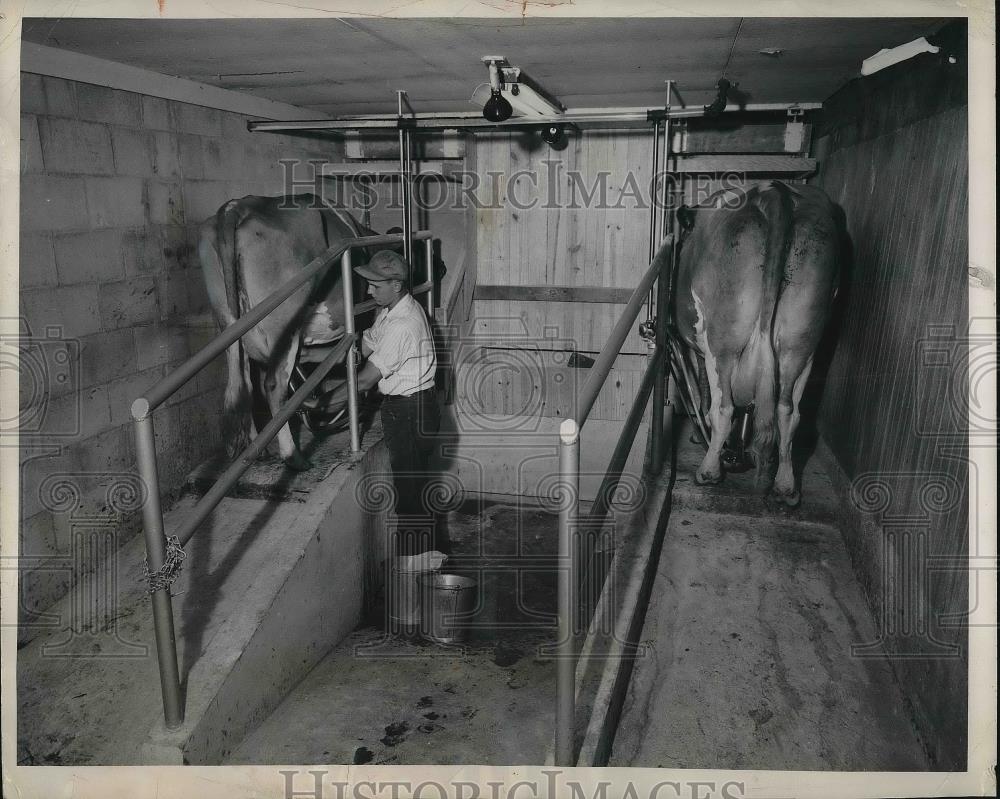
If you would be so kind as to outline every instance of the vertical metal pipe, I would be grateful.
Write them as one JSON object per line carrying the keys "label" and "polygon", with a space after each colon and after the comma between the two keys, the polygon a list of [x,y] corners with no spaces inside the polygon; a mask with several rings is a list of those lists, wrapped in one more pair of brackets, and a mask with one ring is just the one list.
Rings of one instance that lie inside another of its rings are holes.
{"label": "vertical metal pipe", "polygon": [[[671,107],[672,81],[666,81],[667,89],[665,106],[667,113],[664,123],[663,163],[664,177],[662,192],[663,219],[661,231],[661,236],[666,237],[673,229],[673,216],[670,212],[672,206],[671,199],[672,180],[667,181],[667,175],[670,169],[671,143],[671,123],[669,114]],[[656,313],[660,313],[658,308]]]}
{"label": "vertical metal pipe", "polygon": [[558,536],[559,567],[558,572],[558,653],[555,766],[574,766],[573,743],[575,704],[575,614],[578,579],[574,542],[574,527],[578,514],[579,463],[580,459],[579,429],[574,419],[566,419],[560,427],[560,487],[561,491]]}
{"label": "vertical metal pipe", "polygon": [[[654,122],[653,135],[653,145],[652,176],[650,186],[650,219],[649,242],[649,254],[648,259],[651,263],[657,252],[658,211],[656,199],[656,181],[659,171],[660,123],[658,119]],[[651,286],[647,300],[647,322],[653,319],[653,308],[654,290]]]}
{"label": "vertical metal pipe", "polygon": [[[352,453],[360,453],[359,405],[357,379],[357,343],[352,343],[345,362],[347,374],[348,390],[348,406],[351,446]],[[344,303],[345,326],[347,335],[355,334],[356,330],[355,326],[352,257],[349,247],[341,257],[342,280]]]}
{"label": "vertical metal pipe", "polygon": [[[151,411],[147,402],[141,398],[133,406],[138,469],[147,492],[143,508],[143,523],[148,565],[151,572],[159,570],[165,562],[166,551]],[[165,721],[168,730],[180,727],[184,719],[170,591],[167,586],[151,594],[155,637]]]}
{"label": "vertical metal pipe", "polygon": [[399,127],[400,166],[402,210],[402,224],[404,239],[404,257],[410,266],[409,282],[412,286],[412,255],[411,206],[410,191],[411,187],[410,136],[409,129],[403,127],[404,98],[405,92],[397,89],[397,112]]}
{"label": "vertical metal pipe", "polygon": [[404,215],[404,245],[405,257],[410,264],[411,278],[412,279],[413,241],[412,239],[413,225],[412,221],[413,187],[412,146],[411,131],[405,130],[406,169],[406,189],[404,197],[405,206]]}
{"label": "vertical metal pipe", "polygon": [[666,367],[667,350],[668,346],[667,312],[669,300],[668,295],[668,277],[671,267],[672,257],[668,257],[661,269],[656,284],[657,290],[656,313],[656,342],[657,372],[653,388],[653,402],[650,434],[652,438],[651,443],[651,469],[654,474],[659,474],[662,468],[665,450],[663,438],[664,434],[663,420],[664,416]]}
{"label": "vertical metal pipe", "polygon": [[434,313],[434,293],[435,291],[434,282],[433,241],[430,237],[425,240],[425,263],[426,282],[431,285],[426,295],[426,304],[427,312],[432,321]]}
{"label": "vertical metal pipe", "polygon": [[[663,440],[663,424],[665,395],[666,363],[668,344],[668,325],[671,282],[670,277],[673,267],[673,250],[657,276],[656,323],[656,351],[659,355],[658,371],[653,390],[650,451],[651,468],[654,474],[659,474],[662,469],[665,448]],[[669,113],[671,106],[672,81],[666,81],[666,98],[665,107],[668,113],[664,121],[663,165],[664,175],[662,195],[663,221],[661,235],[665,237],[673,231],[671,183],[667,178],[670,167],[671,143],[671,123]]]}

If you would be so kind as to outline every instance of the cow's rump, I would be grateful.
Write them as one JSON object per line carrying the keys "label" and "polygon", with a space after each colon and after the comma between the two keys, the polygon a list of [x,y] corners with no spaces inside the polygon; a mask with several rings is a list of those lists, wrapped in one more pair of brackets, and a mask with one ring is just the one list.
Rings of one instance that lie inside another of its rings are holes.
{"label": "cow's rump", "polygon": [[836,289],[839,232],[837,211],[824,192],[815,187],[774,182],[748,190],[737,207],[706,208],[681,216],[686,229],[678,265],[675,323],[683,342],[704,361],[711,399],[708,417],[713,432],[708,451],[695,477],[701,483],[721,480],[721,452],[731,430],[734,408],[754,407],[754,450],[760,489],[768,488],[775,439],[779,444],[774,492],[791,505],[799,502],[791,467],[791,442],[799,420],[798,406]]}
{"label": "cow's rump", "polygon": [[[253,308],[338,241],[366,234],[347,212],[330,207],[311,194],[291,197],[247,197],[230,201],[200,227],[199,254],[211,305],[220,328],[226,327]],[[314,343],[333,342],[344,335],[344,307],[339,267],[333,264],[323,276],[302,286],[227,351],[228,376],[224,407],[224,428],[231,455],[243,451],[252,433],[252,370],[259,370],[261,386],[272,416],[287,397],[288,385],[304,336]],[[301,470],[309,465],[295,444],[287,424],[277,435],[279,454],[290,465]]]}

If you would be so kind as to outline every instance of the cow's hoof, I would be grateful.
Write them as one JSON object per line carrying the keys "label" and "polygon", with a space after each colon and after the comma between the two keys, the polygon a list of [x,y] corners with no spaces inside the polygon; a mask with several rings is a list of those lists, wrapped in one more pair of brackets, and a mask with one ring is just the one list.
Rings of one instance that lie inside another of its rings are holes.
{"label": "cow's hoof", "polygon": [[287,467],[295,471],[304,471],[312,467],[312,463],[299,452],[296,452],[291,455],[282,459]]}
{"label": "cow's hoof", "polygon": [[713,474],[706,472],[696,471],[694,477],[696,485],[713,485],[718,484],[722,481],[722,476],[721,472]]}
{"label": "cow's hoof", "polygon": [[789,508],[795,508],[799,506],[801,499],[801,493],[797,490],[794,489],[789,492],[784,492],[777,490],[773,491],[773,496]]}

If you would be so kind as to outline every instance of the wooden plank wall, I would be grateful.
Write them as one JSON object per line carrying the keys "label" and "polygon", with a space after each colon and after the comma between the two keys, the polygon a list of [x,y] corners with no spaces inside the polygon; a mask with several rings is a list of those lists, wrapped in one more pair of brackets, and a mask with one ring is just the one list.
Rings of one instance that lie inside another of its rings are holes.
{"label": "wooden plank wall", "polygon": [[[850,85],[829,101],[816,150],[822,165],[817,181],[844,210],[854,258],[836,319],[837,339],[826,378],[818,426],[838,464],[845,487],[845,537],[877,620],[887,613],[895,624],[926,620],[930,639],[960,648],[961,657],[942,656],[946,651],[925,637],[884,636],[886,647],[900,655],[919,650],[925,656],[895,659],[894,665],[936,768],[963,770],[966,756],[966,648],[962,627],[941,624],[942,614],[960,614],[967,608],[967,571],[936,569],[904,547],[902,523],[913,541],[923,540],[928,557],[964,556],[968,544],[966,426],[960,408],[966,349],[961,342],[968,330],[968,169],[964,66],[951,68],[940,60],[925,56]],[[917,606],[908,606],[903,587],[919,586],[926,579]]]}
{"label": "wooden plank wall", "polygon": [[[595,131],[570,136],[565,150],[554,150],[537,138],[514,132],[476,137],[478,171],[483,181],[478,192],[478,280],[479,284],[524,286],[539,285],[634,288],[648,265],[648,208],[637,206],[648,201],[652,146],[650,134],[644,131]],[[538,347],[537,367],[517,377],[511,367],[508,378],[481,387],[480,402],[487,411],[530,405],[530,392],[540,392],[546,399],[541,411],[544,416],[564,416],[588,371],[556,365],[545,351],[575,351],[595,356],[603,346],[625,305],[618,303],[529,302],[505,300],[476,300],[474,304],[474,333],[485,345]],[[646,344],[633,332],[590,417],[620,421],[627,415],[643,366]],[[607,173],[605,202],[585,201],[602,171]],[[639,201],[626,183],[631,169],[633,183],[644,195]],[[491,353],[494,360],[512,359],[502,349]],[[572,174],[578,174],[583,184],[574,184]]]}
{"label": "wooden plank wall", "polygon": [[[479,177],[477,225],[478,284],[492,286],[558,286],[632,289],[649,265],[649,186],[652,176],[652,138],[650,130],[598,130],[571,134],[566,149],[558,151],[523,133],[478,135],[475,145]],[[624,308],[624,303],[539,301],[475,299],[472,332],[481,346],[498,348],[490,353],[496,364],[510,347],[527,347],[547,351],[575,351],[595,357],[607,341]],[[470,381],[478,388],[475,401],[467,394],[471,412],[503,413],[505,409],[533,406],[533,395],[549,397],[539,408],[543,415],[563,415],[572,392],[586,379],[586,371],[554,367],[540,355],[539,366],[528,375],[515,376],[513,362],[507,368],[481,371]],[[621,420],[628,415],[632,387],[638,387],[645,366],[646,344],[633,329],[591,415],[594,419]],[[735,150],[773,150],[783,145],[771,124],[765,137],[751,135],[748,125],[726,131]],[[696,202],[724,185],[721,180],[710,176],[686,176],[683,186],[687,203]],[[766,176],[756,175],[739,181],[744,187],[756,184]],[[712,147],[726,136],[716,130]],[[494,376],[493,383],[479,377],[486,372]],[[509,379],[500,378],[501,371],[510,372]],[[600,175],[608,175],[603,190]]]}

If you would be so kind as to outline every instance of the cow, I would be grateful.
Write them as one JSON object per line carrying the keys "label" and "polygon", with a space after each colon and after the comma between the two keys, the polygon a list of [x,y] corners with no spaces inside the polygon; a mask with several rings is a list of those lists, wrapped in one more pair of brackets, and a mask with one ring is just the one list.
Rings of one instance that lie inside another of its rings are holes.
{"label": "cow", "polygon": [[[218,325],[223,329],[242,316],[319,255],[339,241],[374,233],[361,225],[348,214],[309,194],[283,197],[248,196],[228,201],[200,226],[198,253],[209,298]],[[228,377],[224,397],[223,432],[231,457],[245,450],[253,431],[253,383],[250,370],[258,368],[269,411],[274,416],[287,397],[289,384],[302,343],[333,343],[345,334],[344,307],[339,264],[335,263],[322,276],[303,286],[227,350]],[[279,456],[296,471],[310,467],[286,423],[277,434]]]}
{"label": "cow", "polygon": [[[719,192],[699,209],[680,208],[681,241],[676,283],[675,327],[684,344],[703,361],[710,393],[709,422],[711,437],[706,455],[694,475],[697,484],[717,483],[722,477],[721,454],[732,427],[734,408],[754,408],[753,456],[756,466],[755,487],[763,492],[769,489],[791,508],[801,501],[791,464],[792,440],[800,420],[799,405],[838,285],[840,228],[838,210],[820,188],[769,181],[746,191],[735,203],[731,194]],[[778,441],[778,466],[772,485],[770,479],[776,437]]]}

